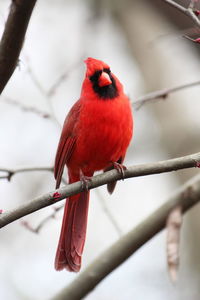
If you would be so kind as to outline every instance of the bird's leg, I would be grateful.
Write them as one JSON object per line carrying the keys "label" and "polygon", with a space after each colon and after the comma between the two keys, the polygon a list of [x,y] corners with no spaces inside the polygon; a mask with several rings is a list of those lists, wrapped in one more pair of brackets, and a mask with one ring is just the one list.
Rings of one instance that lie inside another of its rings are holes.
{"label": "bird's leg", "polygon": [[82,170],[80,168],[80,180],[82,185],[82,189],[86,190],[87,192],[89,189],[89,187],[88,182],[91,181],[91,177],[87,176],[84,175]]}
{"label": "bird's leg", "polygon": [[126,166],[123,165],[118,162],[113,162],[113,166],[115,170],[116,169],[121,175],[123,180],[125,177],[125,173],[123,172],[127,169]]}

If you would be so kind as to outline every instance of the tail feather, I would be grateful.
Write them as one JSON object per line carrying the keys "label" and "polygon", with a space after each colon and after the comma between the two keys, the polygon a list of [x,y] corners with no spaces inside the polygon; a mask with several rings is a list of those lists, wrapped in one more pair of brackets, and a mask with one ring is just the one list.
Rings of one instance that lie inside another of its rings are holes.
{"label": "tail feather", "polygon": [[55,270],[61,270],[65,268],[70,271],[79,272],[81,265],[81,260],[86,237],[87,221],[89,201],[89,191],[85,191],[79,194],[69,197],[66,201],[64,212],[63,220],[60,237],[56,254],[55,263]]}

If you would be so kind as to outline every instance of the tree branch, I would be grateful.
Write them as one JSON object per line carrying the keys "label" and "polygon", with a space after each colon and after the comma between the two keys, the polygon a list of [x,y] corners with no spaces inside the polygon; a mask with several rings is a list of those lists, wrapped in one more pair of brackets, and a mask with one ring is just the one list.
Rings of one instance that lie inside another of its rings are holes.
{"label": "tree branch", "polygon": [[57,212],[64,208],[64,204],[61,205],[57,207],[51,207],[53,208],[53,212],[47,216],[41,221],[40,222],[36,227],[31,226],[29,223],[30,222],[24,221],[22,220],[21,224],[27,229],[32,232],[38,234],[46,223],[52,219],[55,219]]}
{"label": "tree branch", "polygon": [[[195,154],[177,158],[164,161],[160,161],[155,163],[143,164],[130,167],[124,171],[124,176],[116,170],[115,169],[107,172],[103,174],[94,176],[88,183],[88,188],[91,189],[111,182],[133,177],[143,176],[157,174],[167,172],[174,171],[187,168],[198,167],[200,166],[200,152]],[[14,221],[24,216],[34,212],[47,206],[54,204],[59,201],[72,195],[74,195],[84,190],[82,183],[79,181],[43,195],[35,199],[17,207],[16,209],[6,212],[2,213],[0,216],[0,228],[1,228]]]}
{"label": "tree branch", "polygon": [[194,2],[192,1],[190,1],[190,4],[188,8],[186,8],[182,6],[174,1],[170,0],[165,0],[163,1],[167,3],[171,6],[175,8],[190,18],[196,26],[200,27],[200,21],[196,15],[195,16],[194,7]]}
{"label": "tree branch", "polygon": [[12,0],[12,2],[7,20],[0,44],[0,94],[1,94],[5,86],[15,70],[23,43],[28,24],[34,7],[37,0]]}
{"label": "tree branch", "polygon": [[51,119],[52,117],[50,113],[43,111],[42,111],[37,108],[32,106],[28,106],[23,104],[16,100],[6,96],[7,97],[3,96],[5,97],[2,97],[2,100],[6,101],[4,102],[6,103],[17,107],[23,111],[33,113],[43,118]]}
{"label": "tree branch", "polygon": [[41,171],[48,171],[53,172],[53,167],[27,167],[15,169],[5,168],[0,167],[0,172],[6,173],[6,175],[0,176],[0,179],[7,179],[9,181],[11,180],[12,176],[18,173],[30,172]]}
{"label": "tree branch", "polygon": [[181,85],[175,86],[171,88],[167,88],[150,93],[140,97],[134,102],[131,103],[136,106],[136,110],[140,109],[140,108],[148,102],[150,102],[159,99],[166,99],[169,95],[169,94],[185,89],[199,85],[200,85],[200,80],[199,80]]}
{"label": "tree branch", "polygon": [[99,283],[109,274],[127,259],[142,246],[164,228],[165,228],[167,218],[174,207],[181,206],[184,212],[200,201],[200,176],[198,175],[189,181],[176,191],[173,196],[169,198],[167,202],[165,203],[136,227],[122,237],[89,265],[73,282],[50,300],[66,300],[64,299],[77,300],[82,299]]}
{"label": "tree branch", "polygon": [[179,260],[179,256],[180,240],[182,221],[182,208],[179,204],[179,206],[174,207],[169,214],[166,221],[167,236],[166,243],[167,260],[169,275],[174,284],[177,280],[178,276]]}

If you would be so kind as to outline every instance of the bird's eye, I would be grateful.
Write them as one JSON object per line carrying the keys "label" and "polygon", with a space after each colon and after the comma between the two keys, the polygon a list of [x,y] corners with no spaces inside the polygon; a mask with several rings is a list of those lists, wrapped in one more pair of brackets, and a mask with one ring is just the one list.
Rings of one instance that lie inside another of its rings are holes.
{"label": "bird's eye", "polygon": [[108,68],[104,68],[103,71],[109,74],[111,73],[111,70]]}
{"label": "bird's eye", "polygon": [[97,71],[93,74],[93,75],[89,77],[90,81],[97,81],[100,76],[101,75],[103,71],[101,70]]}

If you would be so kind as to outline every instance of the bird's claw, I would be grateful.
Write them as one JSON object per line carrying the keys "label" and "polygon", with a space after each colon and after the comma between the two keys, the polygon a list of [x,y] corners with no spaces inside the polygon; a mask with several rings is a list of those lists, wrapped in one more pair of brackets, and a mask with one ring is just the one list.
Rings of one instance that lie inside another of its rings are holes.
{"label": "bird's claw", "polygon": [[87,176],[86,177],[80,169],[80,179],[82,187],[82,189],[88,191],[89,189],[89,184],[87,184],[91,181],[91,177]]}
{"label": "bird's claw", "polygon": [[123,172],[127,169],[126,166],[123,165],[117,162],[114,162],[113,164],[114,170],[115,168],[118,172],[119,173],[121,174],[123,180],[125,177],[125,172]]}

